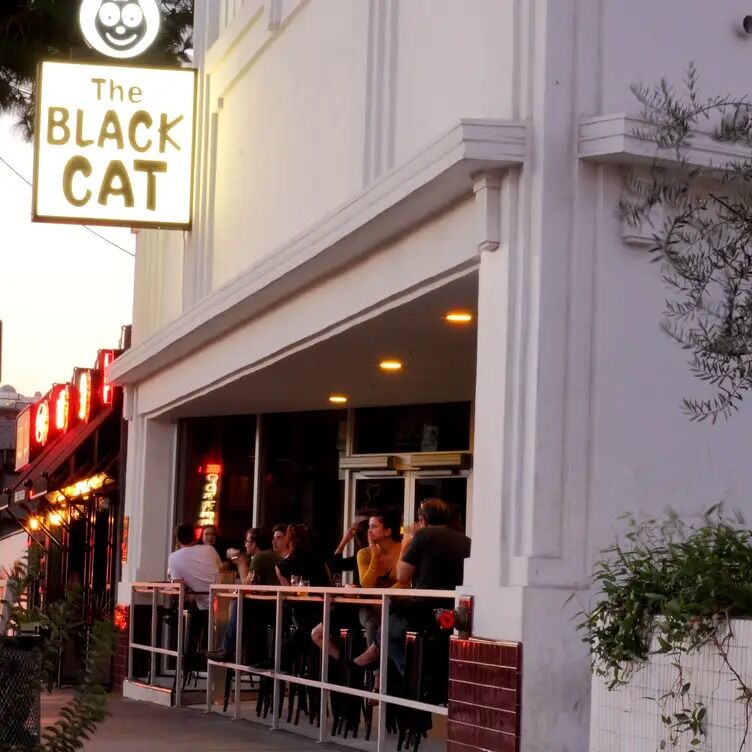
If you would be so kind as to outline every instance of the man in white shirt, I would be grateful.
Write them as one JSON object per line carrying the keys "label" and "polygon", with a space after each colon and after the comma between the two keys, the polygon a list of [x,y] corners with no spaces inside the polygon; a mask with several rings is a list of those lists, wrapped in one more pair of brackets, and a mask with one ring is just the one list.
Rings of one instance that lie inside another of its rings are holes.
{"label": "man in white shirt", "polygon": [[214,547],[210,545],[197,545],[194,536],[194,526],[188,522],[177,527],[176,536],[179,546],[178,550],[171,553],[168,559],[168,576],[174,581],[182,581],[195,595],[196,606],[201,611],[208,611],[209,605],[209,585],[216,583],[216,576],[221,565],[221,561]]}

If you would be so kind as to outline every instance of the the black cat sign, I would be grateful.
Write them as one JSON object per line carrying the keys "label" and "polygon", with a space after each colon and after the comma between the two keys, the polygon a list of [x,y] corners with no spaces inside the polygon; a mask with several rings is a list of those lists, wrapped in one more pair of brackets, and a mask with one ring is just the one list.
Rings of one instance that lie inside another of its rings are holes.
{"label": "the black cat sign", "polygon": [[191,224],[194,122],[196,70],[113,64],[87,64],[51,61],[40,63],[37,80],[33,218],[37,221],[188,229]]}
{"label": "the black cat sign", "polygon": [[137,57],[146,51],[157,37],[160,24],[160,14],[157,0],[82,0],[79,13],[79,22],[82,33],[87,44],[98,52],[109,57],[121,59]]}

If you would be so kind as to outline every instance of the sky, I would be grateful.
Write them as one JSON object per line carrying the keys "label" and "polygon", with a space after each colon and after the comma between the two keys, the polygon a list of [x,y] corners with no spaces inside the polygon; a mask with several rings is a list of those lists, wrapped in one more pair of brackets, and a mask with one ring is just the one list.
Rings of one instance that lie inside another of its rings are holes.
{"label": "sky", "polygon": [[[118,346],[121,325],[131,323],[134,258],[94,235],[81,226],[35,223],[31,221],[31,188],[0,160],[0,319],[3,323],[2,366],[0,384],[12,384],[21,394],[45,393],[53,384],[70,380],[74,366],[92,367],[98,349]],[[33,173],[33,148],[20,137],[11,117],[0,116],[0,157],[29,181]],[[129,229],[93,227],[95,231],[131,253],[135,253],[135,237]]]}

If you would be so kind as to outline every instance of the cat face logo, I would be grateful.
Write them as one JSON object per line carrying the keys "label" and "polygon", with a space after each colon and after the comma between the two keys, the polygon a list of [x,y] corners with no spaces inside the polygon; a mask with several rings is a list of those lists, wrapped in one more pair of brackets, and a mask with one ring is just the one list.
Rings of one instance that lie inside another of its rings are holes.
{"label": "cat face logo", "polygon": [[157,0],[82,0],[79,15],[80,28],[88,45],[104,55],[115,58],[128,58],[140,55],[154,42],[159,31],[160,15]]}

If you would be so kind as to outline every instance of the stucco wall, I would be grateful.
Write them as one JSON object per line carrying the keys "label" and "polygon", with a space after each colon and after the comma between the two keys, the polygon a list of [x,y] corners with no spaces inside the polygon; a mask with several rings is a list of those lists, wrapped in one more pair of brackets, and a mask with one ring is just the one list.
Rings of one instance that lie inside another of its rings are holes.
{"label": "stucco wall", "polygon": [[132,344],[137,345],[179,316],[183,310],[183,233],[174,231],[143,230],[138,233],[135,269]]}
{"label": "stucco wall", "polygon": [[309,3],[222,95],[224,104],[218,115],[216,172],[217,182],[214,206],[213,271],[212,283],[215,288],[332,210],[356,192],[361,183],[364,128],[367,31],[367,3],[336,2],[326,7]]}
{"label": "stucco wall", "polygon": [[618,526],[617,519],[625,510],[643,511],[654,514],[671,507],[688,514],[698,514],[719,501],[748,513],[752,510],[752,465],[747,459],[752,442],[752,406],[748,399],[731,419],[692,423],[682,410],[681,398],[714,396],[714,390],[693,377],[687,364],[690,354],[680,349],[659,327],[666,299],[674,295],[662,282],[660,271],[644,248],[624,245],[619,239],[620,225],[612,210],[621,194],[621,177],[615,170],[606,170],[602,230],[595,270],[597,294],[596,307],[593,430],[592,439],[594,454],[592,491],[591,544],[593,549],[608,544]]}
{"label": "stucco wall", "polygon": [[694,60],[700,74],[700,89],[705,94],[745,93],[748,89],[746,73],[752,51],[752,36],[735,33],[744,16],[750,13],[750,4],[742,0],[723,0],[719,2],[705,2],[701,0],[663,0],[656,2],[649,0],[602,0],[602,113],[635,111],[635,101],[628,87],[633,83],[657,84],[663,76],[671,83],[680,86],[689,63]]}

